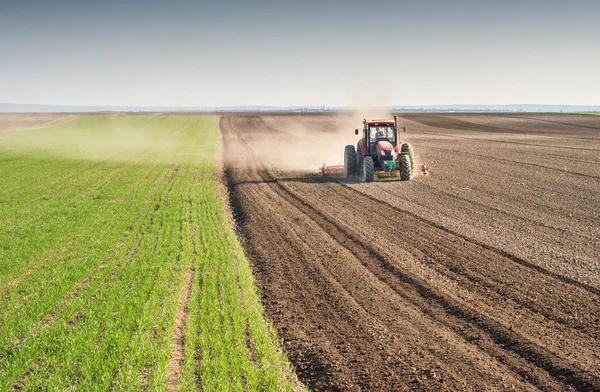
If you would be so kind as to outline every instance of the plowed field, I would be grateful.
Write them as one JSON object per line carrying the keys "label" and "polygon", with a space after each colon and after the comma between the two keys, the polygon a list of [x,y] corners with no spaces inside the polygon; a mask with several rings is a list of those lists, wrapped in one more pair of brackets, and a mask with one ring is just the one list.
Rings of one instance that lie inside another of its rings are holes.
{"label": "plowed field", "polygon": [[[336,116],[226,116],[221,119],[228,179],[235,217],[267,311],[285,342],[285,347],[303,382],[314,390],[500,390],[600,390],[600,117],[565,115],[410,115],[401,118],[419,159],[428,161],[432,173],[409,182],[387,181],[365,184],[320,177],[315,173],[320,162],[313,162],[314,170],[294,170],[280,161],[308,143],[320,150],[319,140],[332,140],[334,130],[347,120]],[[340,158],[346,139],[336,147]],[[344,131],[351,135],[354,126]]]}

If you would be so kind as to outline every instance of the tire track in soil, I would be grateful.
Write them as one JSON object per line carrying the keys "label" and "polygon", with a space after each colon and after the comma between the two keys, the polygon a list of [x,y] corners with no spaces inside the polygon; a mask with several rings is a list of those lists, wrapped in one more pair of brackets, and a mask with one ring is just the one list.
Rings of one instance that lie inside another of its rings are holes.
{"label": "tire track in soil", "polygon": [[[380,205],[386,209],[392,210],[405,216],[402,220],[413,219],[431,227],[432,238],[441,238],[434,234],[434,229],[439,230],[447,234],[450,239],[455,237],[483,250],[493,252],[502,259],[508,259],[523,268],[523,272],[540,274],[569,286],[586,291],[595,296],[591,302],[594,306],[594,311],[600,311],[600,290],[594,287],[567,277],[552,272],[509,253],[456,232],[434,222],[407,211],[403,210],[348,186],[340,181],[339,184],[345,186],[345,188]],[[529,300],[524,301],[501,286],[506,282],[488,277],[488,281],[464,268],[458,268],[452,264],[447,264],[448,268],[473,282],[485,284],[486,289],[497,291],[498,295],[511,297],[514,301],[519,302],[521,306],[528,308],[537,313],[541,313],[545,317],[562,323],[569,322],[564,318],[558,317],[538,304]],[[321,213],[312,206],[303,201],[302,202],[321,215]],[[584,330],[583,328],[578,328],[579,324],[570,322],[572,327]],[[556,303],[548,304],[540,301],[548,307],[555,307]],[[281,186],[281,180],[270,180],[270,182],[276,182]],[[318,178],[315,178],[314,182],[324,182]],[[597,336],[600,331],[591,329]],[[426,238],[422,231],[418,236]],[[419,238],[410,238],[416,243]],[[401,222],[391,222],[392,226]],[[290,193],[295,198],[299,197]],[[568,308],[563,310],[568,313]],[[372,252],[378,253],[374,249]],[[509,264],[504,260],[504,264]]]}
{"label": "tire track in soil", "polygon": [[483,142],[487,142],[500,143],[512,145],[520,145],[534,147],[539,147],[547,149],[561,149],[570,150],[585,151],[600,152],[600,149],[589,148],[569,146],[546,145],[542,144],[529,143],[513,141],[509,141],[497,139],[481,138],[474,139],[468,136],[455,135],[457,134],[450,135],[445,133],[430,131],[422,131],[423,134],[438,136],[449,138],[453,138],[470,140],[474,140]]}
{"label": "tire track in soil", "polygon": [[[195,273],[194,268],[196,253],[195,238],[194,240],[195,230],[194,223],[192,218],[193,204],[190,196],[191,188],[188,189],[188,207],[187,216],[190,227],[189,235],[194,257],[189,263],[186,270],[183,287],[179,298],[177,311],[175,317],[175,324],[171,339],[170,357],[167,366],[166,382],[167,386],[167,391],[177,391],[179,382],[181,375],[181,366],[183,362],[184,346],[184,333],[188,312],[188,306],[191,295],[192,287]],[[197,179],[198,171],[197,168],[194,177],[194,183]]]}
{"label": "tire track in soil", "polygon": [[[315,389],[363,389],[438,388],[449,389],[494,388],[505,389],[509,385],[498,383],[496,375],[521,389],[534,387],[549,390],[594,390],[600,388],[598,369],[599,360],[592,347],[598,347],[598,320],[592,317],[574,318],[572,314],[600,312],[600,306],[596,290],[537,267],[498,249],[491,248],[335,182],[307,177],[294,178],[287,173],[279,173],[258,163],[252,168],[229,167],[228,172],[234,207],[246,249],[253,263],[268,313],[284,337],[289,354],[298,369],[301,380]],[[411,219],[413,234],[406,233],[408,244],[397,253],[405,252],[432,262],[429,268],[413,267],[389,251],[389,245],[371,240],[369,228],[392,232],[392,238],[402,234],[389,225],[364,219],[365,229],[353,227],[362,220],[356,216],[365,210],[376,212],[376,216],[391,216],[395,226]],[[223,118],[221,124],[229,148],[250,149],[252,136],[244,132],[245,118]],[[399,327],[402,314],[410,310],[413,317],[401,320],[428,329],[430,337],[408,333],[410,325]],[[416,359],[406,352],[388,349],[411,345],[422,355]],[[453,343],[441,349],[432,347],[441,333]],[[315,327],[315,320],[327,320],[340,328]],[[560,351],[564,347],[582,351],[579,363],[570,353]],[[356,262],[362,266],[354,276],[343,275]],[[520,312],[533,319],[531,323],[516,322]],[[437,273],[445,279],[429,279],[422,272]],[[270,241],[261,237],[270,231],[277,233]],[[483,362],[489,363],[489,368],[467,367]],[[336,265],[340,253],[351,254]],[[379,327],[385,336],[370,336]],[[555,288],[560,294],[545,290],[546,286]],[[553,328],[557,329],[547,337],[542,335]],[[552,341],[559,336],[563,341],[559,344]],[[403,369],[391,376],[386,372]],[[259,120],[252,117],[253,129]],[[339,339],[349,343],[341,347]],[[388,305],[388,311],[377,306]],[[444,366],[439,365],[445,354]],[[387,297],[378,297],[384,291]]]}
{"label": "tire track in soil", "polygon": [[473,153],[465,151],[443,148],[445,150],[455,153],[483,158],[487,160],[492,160],[502,162],[506,162],[526,166],[530,166],[558,172],[571,175],[578,176],[600,180],[600,176],[596,176],[562,169],[528,162],[516,161],[516,160],[501,158],[480,154]]}
{"label": "tire track in soil", "polygon": [[[529,380],[542,389],[561,389],[560,385],[547,379],[544,375],[528,368],[525,362],[532,362],[553,377],[580,390],[592,390],[600,384],[600,380],[593,376],[580,371],[555,358],[554,354],[540,347],[512,330],[476,311],[463,306],[424,282],[411,276],[410,272],[401,270],[388,261],[383,255],[345,230],[288,190],[273,178],[269,178],[268,181],[282,191],[281,196],[308,216],[341,245],[357,257],[374,275],[387,284],[400,296],[414,305],[434,320],[452,329],[467,340],[474,341],[481,349],[509,366],[525,380]],[[478,334],[487,334],[491,341],[484,341],[479,338],[473,339],[473,326],[478,327]],[[523,359],[510,355],[505,351],[512,351]],[[488,347],[492,343],[498,347]]]}
{"label": "tire track in soil", "polygon": [[[469,131],[512,134],[521,134],[525,132],[521,127],[512,128],[515,124],[508,126],[506,124],[492,125],[470,121],[469,116],[465,114],[456,116],[431,114],[418,114],[414,113],[401,115],[402,118],[430,127],[445,129],[463,131]],[[537,128],[535,134],[547,135],[551,135],[559,133],[573,137],[579,141],[583,140],[598,141],[598,138],[594,131],[600,129],[600,126],[592,126],[585,124],[571,124],[563,122],[546,119],[542,119],[529,116],[513,116],[504,114],[493,116],[500,119],[507,118],[525,120],[529,121],[532,125],[536,122],[544,124],[566,126],[572,129],[570,133],[563,130],[557,131],[556,127],[552,128]],[[593,137],[586,137],[581,134],[582,130],[587,134],[595,135]],[[594,119],[596,123],[600,123],[595,117]],[[480,117],[485,117],[490,116],[485,114]],[[551,115],[545,117],[554,117]]]}
{"label": "tire track in soil", "polygon": [[534,121],[542,122],[564,126],[579,128],[583,128],[593,130],[600,130],[600,126],[593,126],[581,124],[572,124],[564,122],[545,119],[542,119],[531,116],[524,116],[520,117],[513,117],[516,118],[521,118],[528,119]]}
{"label": "tire track in soil", "polygon": [[[415,387],[445,388],[450,385],[459,389],[461,384],[450,371],[444,370],[444,376],[452,379],[418,380],[422,374],[431,375],[446,365],[427,352],[416,351],[416,356],[424,356],[428,359],[417,358],[405,348],[415,341],[429,340],[427,346],[437,344],[423,335],[427,323],[420,319],[411,319],[412,325],[402,317],[404,313],[413,311],[391,303],[386,299],[394,296],[389,289],[378,298],[371,295],[369,290],[362,290],[363,280],[371,281],[370,275],[366,270],[356,274],[362,278],[340,276],[343,272],[335,271],[336,265],[318,263],[318,256],[306,249],[307,245],[312,248],[319,248],[318,254],[325,251],[312,240],[303,245],[301,237],[307,237],[307,229],[294,229],[290,236],[296,240],[288,243],[275,240],[281,236],[289,237],[280,232],[274,238],[276,253],[268,256],[274,259],[291,260],[286,264],[265,265],[255,264],[268,312],[286,339],[286,346],[302,380],[315,390],[397,390],[410,386]],[[301,287],[300,293],[291,294],[301,305],[289,310],[286,305],[288,297],[271,289],[279,283],[283,282],[283,290],[290,291],[290,287]],[[394,327],[404,333],[391,335],[387,329],[390,322],[403,325]],[[482,374],[471,370],[473,380],[483,379]],[[266,224],[265,233],[276,232],[276,227]],[[359,261],[343,258],[342,262],[350,265]],[[292,319],[291,323],[281,323],[281,317]],[[422,326],[418,332],[410,331],[415,325]],[[399,352],[408,359],[402,362],[398,358]],[[307,265],[301,266],[303,256],[307,258]],[[265,257],[264,253],[259,255],[255,253],[252,258]],[[394,305],[394,312],[390,314],[387,308]],[[289,204],[283,200],[283,208],[290,208]],[[442,346],[432,349],[447,352]],[[375,290],[382,291],[375,280]],[[526,385],[515,382],[522,390]],[[449,358],[445,353],[440,358]]]}
{"label": "tire track in soil", "polygon": [[[381,204],[395,211],[410,215],[416,219],[459,238],[495,253],[516,263],[564,283],[580,288],[600,297],[600,289],[595,287],[556,273],[527,261],[510,253],[496,247],[492,246],[449,229],[428,219],[424,218],[406,210],[401,209],[386,202],[347,186],[346,184],[340,181],[339,183],[364,197],[368,198],[373,201]],[[457,195],[447,195],[450,197],[461,199],[473,204],[484,206],[484,204],[463,198]],[[555,229],[554,227],[545,225],[539,222],[534,221],[524,217],[514,216],[520,219],[528,220],[548,228]],[[511,213],[499,209],[486,206],[488,208],[507,214]],[[427,183],[423,185],[429,186]]]}
{"label": "tire track in soil", "polygon": [[[545,158],[550,157],[567,161],[595,165],[600,164],[600,161],[569,157],[563,154],[547,152],[551,149],[566,149],[590,151],[596,152],[600,150],[571,147],[562,147],[547,145],[546,146],[537,144],[525,143],[495,139],[485,139],[479,138],[475,139],[471,137],[463,137],[456,135],[449,136],[447,135],[443,136],[440,134],[436,134],[432,132],[427,134],[434,135],[438,135],[450,140],[457,139],[470,141],[474,144],[480,141],[482,145],[485,143],[499,143],[508,144],[503,148],[508,150],[510,148],[514,149],[515,146],[520,146],[524,145],[529,147],[534,146],[539,149],[535,151],[530,149],[522,149],[518,152],[523,156],[531,156]],[[539,148],[544,148],[540,152]],[[486,155],[485,157],[494,157]],[[436,146],[432,146],[431,147],[436,148]]]}
{"label": "tire track in soil", "polygon": [[184,285],[179,298],[177,314],[175,320],[175,326],[171,340],[171,349],[169,361],[167,367],[167,373],[166,378],[168,391],[176,391],[177,389],[180,376],[181,365],[183,360],[183,345],[184,347],[183,335],[187,314],[187,305],[190,298],[194,274],[194,270],[191,264],[187,268],[184,280]]}

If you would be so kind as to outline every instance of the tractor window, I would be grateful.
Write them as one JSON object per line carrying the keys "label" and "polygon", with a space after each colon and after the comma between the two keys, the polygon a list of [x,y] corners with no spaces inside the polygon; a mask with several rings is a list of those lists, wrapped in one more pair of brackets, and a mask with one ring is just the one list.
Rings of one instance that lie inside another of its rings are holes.
{"label": "tractor window", "polygon": [[395,142],[395,140],[393,126],[373,126],[371,127],[370,128],[370,138],[372,142],[373,142],[380,138],[387,138],[391,143]]}

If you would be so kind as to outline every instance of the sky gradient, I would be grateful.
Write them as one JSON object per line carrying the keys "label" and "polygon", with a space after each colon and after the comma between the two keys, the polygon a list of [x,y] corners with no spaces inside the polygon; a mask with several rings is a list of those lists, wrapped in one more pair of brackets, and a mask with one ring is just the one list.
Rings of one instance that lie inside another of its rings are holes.
{"label": "sky gradient", "polygon": [[342,106],[465,104],[510,104],[514,103],[600,105],[600,2],[591,0],[455,1],[284,1],[170,1],[108,0],[100,2],[76,1],[0,0],[0,102],[78,105],[120,105],[207,106],[262,105],[290,106],[313,105]]}

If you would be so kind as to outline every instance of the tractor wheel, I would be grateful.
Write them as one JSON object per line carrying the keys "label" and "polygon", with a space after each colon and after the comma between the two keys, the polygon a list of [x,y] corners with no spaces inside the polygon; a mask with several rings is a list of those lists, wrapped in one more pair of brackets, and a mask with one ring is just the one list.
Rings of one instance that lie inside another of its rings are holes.
{"label": "tractor wheel", "polygon": [[411,145],[407,143],[403,143],[401,146],[401,153],[407,154],[409,157],[410,158],[411,170],[414,169],[415,160],[414,159],[414,151]]}
{"label": "tractor wheel", "polygon": [[355,149],[353,145],[346,145],[344,152],[344,178],[348,180],[351,176],[356,174],[358,170],[357,161],[357,155]]}
{"label": "tractor wheel", "polygon": [[362,178],[364,182],[372,182],[374,179],[374,162],[372,157],[370,156],[365,156],[363,159],[363,165],[362,170],[363,178]]}
{"label": "tractor wheel", "polygon": [[407,154],[402,154],[400,157],[400,179],[404,181],[409,180],[412,178],[412,163],[410,160],[410,156]]}

